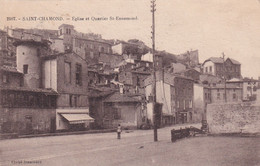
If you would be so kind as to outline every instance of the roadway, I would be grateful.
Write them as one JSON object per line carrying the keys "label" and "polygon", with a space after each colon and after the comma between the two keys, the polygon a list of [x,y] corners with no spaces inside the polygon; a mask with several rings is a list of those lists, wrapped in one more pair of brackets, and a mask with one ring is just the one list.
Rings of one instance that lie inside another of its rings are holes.
{"label": "roadway", "polygon": [[179,165],[239,165],[260,165],[260,146],[259,144],[260,138],[223,137],[197,137],[180,140],[175,143],[171,143],[170,134],[170,130],[174,127],[168,127],[158,130],[158,142],[153,142],[153,130],[137,130],[128,132],[122,131],[122,139],[118,140],[115,133],[91,134],[77,135],[57,136],[30,138],[3,140],[0,141],[0,165],[55,165],[70,166],[74,165],[81,166],[81,165],[88,166],[123,166],[138,165],[142,166],[159,165]]}

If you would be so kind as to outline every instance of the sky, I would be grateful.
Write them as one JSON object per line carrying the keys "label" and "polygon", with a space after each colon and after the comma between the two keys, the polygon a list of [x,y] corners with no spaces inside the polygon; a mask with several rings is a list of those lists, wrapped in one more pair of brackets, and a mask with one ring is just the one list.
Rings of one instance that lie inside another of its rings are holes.
{"label": "sky", "polygon": [[[166,51],[175,54],[183,53],[189,50],[199,50],[199,59],[201,63],[205,60],[211,57],[221,57],[223,52],[228,57],[238,60],[241,64],[242,76],[258,78],[260,75],[260,0],[212,0],[208,1],[202,0],[156,0],[155,25],[155,31],[156,49]],[[114,39],[127,40],[135,38],[144,41],[147,45],[151,47],[151,24],[152,26],[151,4],[150,0],[34,0],[0,0],[1,4],[0,17],[0,27],[9,26],[23,28],[36,28],[57,29],[62,23],[66,23],[74,25],[76,30],[82,32],[91,32],[101,34],[104,39]],[[14,17],[22,19],[24,17],[63,17],[64,21],[7,21],[7,17]],[[137,17],[137,20],[109,20],[110,16],[115,18],[118,17]],[[72,20],[72,17],[89,18],[89,20],[79,21]],[[107,16],[108,20],[92,21],[93,17],[105,18]],[[70,21],[65,19],[70,17]]]}

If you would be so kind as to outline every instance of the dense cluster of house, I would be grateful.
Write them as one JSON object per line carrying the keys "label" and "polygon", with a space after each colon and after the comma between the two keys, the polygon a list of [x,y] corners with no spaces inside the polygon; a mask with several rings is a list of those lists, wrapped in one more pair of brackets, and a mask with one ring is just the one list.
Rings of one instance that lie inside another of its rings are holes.
{"label": "dense cluster of house", "polygon": [[0,67],[0,132],[7,133],[40,133],[67,130],[84,130],[88,128],[113,128],[119,124],[126,128],[142,128],[153,124],[153,103],[152,87],[154,80],[152,73],[156,69],[156,101],[162,104],[160,119],[160,126],[182,123],[199,122],[205,118],[207,104],[211,103],[224,102],[250,101],[255,99],[259,86],[259,80],[241,77],[241,65],[236,59],[212,57],[200,64],[198,50],[190,51],[180,55],[175,55],[162,51],[156,51],[154,59],[150,48],[136,38],[128,41],[108,40],[102,39],[101,35],[91,33],[87,34],[77,32],[72,25],[62,24],[57,30],[35,29],[6,29],[0,32]]}

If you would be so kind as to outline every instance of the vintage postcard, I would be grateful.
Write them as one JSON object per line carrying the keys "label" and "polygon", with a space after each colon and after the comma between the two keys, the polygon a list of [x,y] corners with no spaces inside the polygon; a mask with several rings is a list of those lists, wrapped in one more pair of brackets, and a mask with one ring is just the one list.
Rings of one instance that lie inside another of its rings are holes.
{"label": "vintage postcard", "polygon": [[10,165],[83,166],[148,166],[152,165],[173,166],[255,166],[260,165],[260,24],[260,0],[169,0],[7,0],[0,0],[0,166]]}

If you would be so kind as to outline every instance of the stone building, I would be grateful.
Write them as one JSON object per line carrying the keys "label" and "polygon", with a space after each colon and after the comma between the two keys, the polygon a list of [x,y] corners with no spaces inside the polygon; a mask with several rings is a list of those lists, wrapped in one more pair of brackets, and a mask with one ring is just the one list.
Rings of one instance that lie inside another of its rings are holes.
{"label": "stone building", "polygon": [[194,99],[193,97],[194,103],[194,114],[193,119],[194,117],[195,121],[199,122],[206,119],[206,114],[207,106],[210,102],[211,104],[211,91],[210,87],[206,86],[202,84],[195,83],[194,86]]}
{"label": "stone building", "polygon": [[260,81],[260,80],[258,80],[251,78],[252,79],[248,78],[244,78],[243,81],[243,100],[252,101],[252,100],[256,100],[257,96],[257,91],[259,90],[259,86],[258,85]]}
{"label": "stone building", "polygon": [[56,102],[58,93],[52,89],[46,89],[42,87],[42,70],[40,64],[40,53],[42,52],[39,50],[47,44],[44,42],[36,42],[31,40],[29,41],[20,41],[16,43],[17,49],[17,68],[6,67],[2,66],[1,69],[1,83],[0,92],[1,100],[0,111],[1,117],[0,121],[1,131],[5,133],[14,133],[29,134],[37,132],[54,132],[56,128],[55,116],[56,106]]}
{"label": "stone building", "polygon": [[23,39],[15,42],[17,49],[17,68],[11,70],[7,68],[2,68],[1,71],[3,86],[1,84],[1,114],[3,115],[1,121],[5,132],[19,132],[23,133],[42,132],[48,132],[58,130],[64,130],[85,129],[94,119],[89,116],[88,101],[88,87],[87,64],[81,57],[74,53],[65,53],[53,54],[49,52],[50,42],[45,40],[38,40],[36,41],[31,39],[27,40]]}
{"label": "stone building", "polygon": [[241,78],[241,64],[237,61],[233,59],[229,58],[226,59],[224,63],[223,58],[213,57],[210,58],[204,61],[203,65],[202,63],[203,69],[203,73],[205,74],[209,74],[220,77],[224,78],[224,77],[228,80],[229,80],[233,78]]}
{"label": "stone building", "polygon": [[192,51],[187,51],[187,52],[176,56],[177,59],[184,64],[186,64],[186,66],[190,67],[194,67],[199,64],[199,55],[198,50],[190,50]]}
{"label": "stone building", "polygon": [[98,59],[101,53],[102,54],[112,54],[111,45],[109,42],[107,42],[100,40],[95,40],[87,39],[76,37],[73,40],[73,51],[80,55],[83,59],[87,59],[91,60],[94,59]]}
{"label": "stone building", "polygon": [[88,115],[89,111],[88,106],[88,78],[87,63],[78,55],[74,53],[62,53],[60,54],[52,55],[48,55],[43,57],[43,88],[50,88],[56,90],[59,94],[57,99],[56,120],[56,129],[59,130],[75,129],[79,128],[83,129],[88,126],[90,121],[94,120]]}
{"label": "stone building", "polygon": [[224,85],[225,84],[217,84],[214,86],[210,87],[211,91],[211,103],[218,103],[225,102],[225,90],[226,92],[226,96],[227,102],[235,102],[242,101],[242,94],[243,88],[240,86],[238,86],[230,84],[226,84],[226,89]]}
{"label": "stone building", "polygon": [[16,40],[10,36],[8,34],[6,31],[0,30],[0,66],[6,65],[9,66],[16,66],[16,49],[14,45],[13,44]]}
{"label": "stone building", "polygon": [[246,77],[242,79],[240,79],[234,78],[230,80],[227,81],[227,84],[234,85],[241,87],[242,87],[243,91],[242,92],[242,100],[245,101],[252,101],[256,100],[257,96],[257,92],[259,88],[259,86],[258,85],[260,81],[252,78],[248,78]]}
{"label": "stone building", "polygon": [[143,123],[143,117],[145,117],[145,112],[142,108],[142,101],[140,97],[135,97],[124,94],[122,94],[118,92],[116,92],[109,96],[104,100],[104,107],[103,124],[105,128],[114,128],[119,124],[124,128],[140,128]]}
{"label": "stone building", "polygon": [[[179,123],[185,123],[193,121],[193,80],[185,77],[167,73],[157,72],[156,75],[156,101],[163,104],[162,109],[162,117],[163,125]],[[152,89],[152,76],[151,76],[144,80],[146,100],[150,101]],[[147,110],[148,114],[152,114],[152,108],[151,103],[148,103]],[[152,117],[152,115],[147,115],[148,117]]]}
{"label": "stone building", "polygon": [[200,77],[201,73],[196,70],[192,68],[190,69],[188,69],[181,71],[178,73],[176,73],[186,77],[193,79],[193,80],[198,82],[200,79]]}

